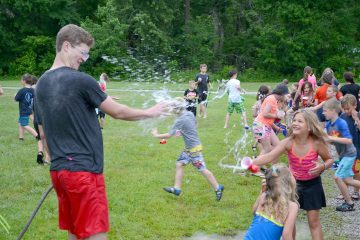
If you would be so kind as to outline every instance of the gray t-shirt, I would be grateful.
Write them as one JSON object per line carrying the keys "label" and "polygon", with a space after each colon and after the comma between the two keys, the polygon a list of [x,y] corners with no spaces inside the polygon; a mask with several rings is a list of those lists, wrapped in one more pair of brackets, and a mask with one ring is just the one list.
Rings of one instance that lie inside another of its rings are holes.
{"label": "gray t-shirt", "polygon": [[184,142],[187,149],[190,149],[197,146],[201,144],[199,140],[197,131],[196,126],[196,121],[195,117],[193,113],[188,111],[185,111],[179,115],[171,129],[169,133],[172,135],[175,135],[178,129],[181,133],[183,137]]}
{"label": "gray t-shirt", "polygon": [[44,73],[39,80],[35,91],[36,99],[35,111],[39,118],[39,123],[43,126],[51,158],[51,163],[50,170],[59,171],[59,170],[80,171],[99,173],[103,173],[103,143],[101,130],[97,118],[95,110],[108,96],[101,90],[96,80],[89,75],[67,67],[62,67]]}
{"label": "gray t-shirt", "polygon": [[[347,122],[343,119],[339,117],[335,120],[334,124],[329,121],[327,121],[326,126],[327,133],[331,136],[345,138],[352,139]],[[356,157],[357,154],[356,149],[353,143],[349,144],[345,144],[337,143],[333,142],[335,143],[331,143],[336,147],[337,152],[339,155],[340,159],[344,157]]]}

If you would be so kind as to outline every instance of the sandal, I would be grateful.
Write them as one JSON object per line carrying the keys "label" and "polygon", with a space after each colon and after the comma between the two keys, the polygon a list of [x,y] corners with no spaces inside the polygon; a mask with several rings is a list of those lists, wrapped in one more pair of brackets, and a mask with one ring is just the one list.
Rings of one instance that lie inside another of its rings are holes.
{"label": "sandal", "polygon": [[359,200],[359,191],[354,191],[351,195],[352,200],[356,200],[355,201]]}

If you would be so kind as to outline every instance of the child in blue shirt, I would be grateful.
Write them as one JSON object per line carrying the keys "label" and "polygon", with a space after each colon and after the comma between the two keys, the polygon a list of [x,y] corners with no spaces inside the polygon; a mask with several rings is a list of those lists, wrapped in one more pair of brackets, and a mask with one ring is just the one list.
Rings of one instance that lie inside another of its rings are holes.
{"label": "child in blue shirt", "polygon": [[245,235],[243,240],[268,240],[293,239],[297,214],[299,207],[296,197],[296,182],[289,169],[283,164],[275,164],[265,172],[265,180],[263,183],[263,189],[253,207],[254,218],[251,225]]}
{"label": "child in blue shirt", "polygon": [[29,121],[31,113],[32,115],[33,110],[33,106],[34,90],[31,85],[32,85],[33,80],[32,75],[28,74],[24,74],[21,79],[21,83],[24,87],[18,91],[15,97],[15,101],[19,102],[19,121],[18,119],[19,127],[19,140],[24,140],[24,134],[25,130],[35,137],[37,137],[38,134],[36,132],[33,128],[29,126]]}
{"label": "child in blue shirt", "polygon": [[331,99],[326,101],[323,108],[323,114],[327,120],[326,125],[326,129],[329,136],[329,140],[335,147],[338,154],[339,154],[340,162],[334,178],[339,189],[344,198],[345,202],[342,204],[336,207],[336,211],[354,211],[354,204],[351,198],[349,193],[348,186],[360,187],[360,181],[353,179],[354,174],[352,170],[353,165],[357,154],[356,149],[352,141],[352,137],[350,133],[349,128],[346,121],[338,116],[341,109],[341,106],[339,101],[335,99]]}

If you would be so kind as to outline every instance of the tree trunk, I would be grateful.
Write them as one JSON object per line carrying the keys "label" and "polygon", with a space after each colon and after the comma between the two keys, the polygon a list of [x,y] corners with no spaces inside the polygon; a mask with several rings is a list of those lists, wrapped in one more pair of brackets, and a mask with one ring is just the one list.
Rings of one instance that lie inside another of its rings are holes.
{"label": "tree trunk", "polygon": [[223,53],[224,33],[224,29],[220,16],[220,12],[218,6],[218,4],[215,4],[212,15],[213,17],[213,19],[214,31],[218,38],[219,39],[216,39],[214,46],[214,52],[217,57]]}
{"label": "tree trunk", "polygon": [[191,0],[184,0],[184,20],[185,30],[187,31],[189,27],[189,22],[191,17],[190,12],[190,4]]}

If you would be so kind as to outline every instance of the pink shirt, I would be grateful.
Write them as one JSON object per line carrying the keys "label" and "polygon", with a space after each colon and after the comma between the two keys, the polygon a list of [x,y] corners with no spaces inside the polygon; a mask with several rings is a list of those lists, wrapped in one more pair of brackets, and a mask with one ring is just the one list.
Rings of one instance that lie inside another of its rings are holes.
{"label": "pink shirt", "polygon": [[274,122],[275,118],[267,118],[263,116],[266,106],[269,105],[271,106],[271,109],[269,113],[274,114],[276,114],[278,110],[277,105],[277,100],[275,96],[273,95],[269,95],[271,96],[266,97],[261,105],[259,113],[255,120],[256,121],[262,123],[267,126],[269,126],[271,127]]}
{"label": "pink shirt", "polygon": [[316,163],[318,159],[318,153],[314,150],[312,146],[308,153],[304,156],[303,157],[297,156],[293,150],[294,144],[293,142],[291,148],[288,152],[289,168],[295,179],[298,180],[304,181],[305,180],[310,180],[317,177],[318,176],[310,175],[309,173],[310,169],[316,167]]}
{"label": "pink shirt", "polygon": [[[309,81],[312,85],[313,90],[315,90],[316,82],[316,78],[314,74],[313,75],[309,75],[308,78],[308,83]],[[304,79],[300,79],[302,80],[299,80],[299,87],[301,90],[301,88],[304,83]]]}

